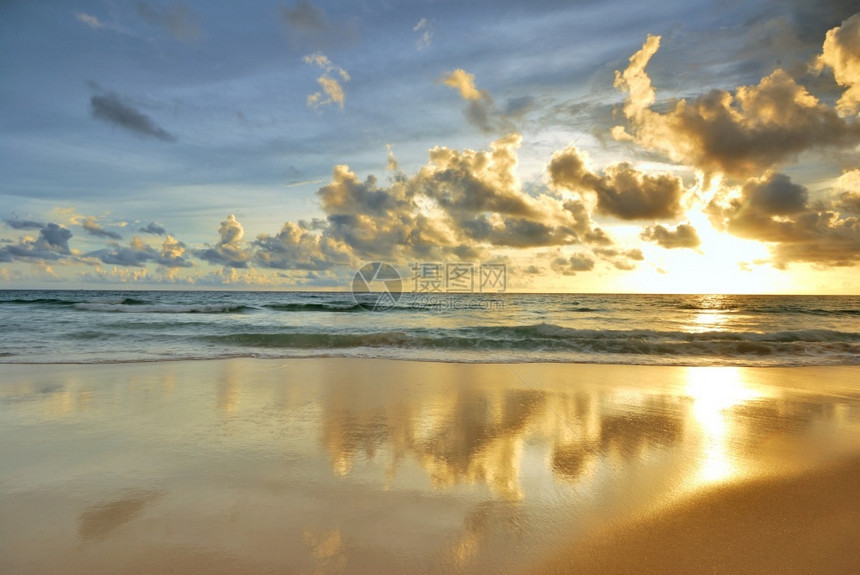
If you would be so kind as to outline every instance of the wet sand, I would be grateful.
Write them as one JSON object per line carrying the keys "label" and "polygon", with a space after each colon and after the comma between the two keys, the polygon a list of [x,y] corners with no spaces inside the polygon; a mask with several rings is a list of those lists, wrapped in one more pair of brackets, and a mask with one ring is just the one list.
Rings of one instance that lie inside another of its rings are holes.
{"label": "wet sand", "polygon": [[237,360],[110,365],[0,365],[0,573],[550,573],[555,572],[844,573],[859,572],[860,461],[860,368],[709,368],[572,365],[475,365],[339,359]]}
{"label": "wet sand", "polygon": [[620,526],[609,527],[558,552],[552,559],[528,569],[529,573],[671,573],[843,574],[860,573],[860,456],[818,470],[719,486],[678,502],[666,509]]}

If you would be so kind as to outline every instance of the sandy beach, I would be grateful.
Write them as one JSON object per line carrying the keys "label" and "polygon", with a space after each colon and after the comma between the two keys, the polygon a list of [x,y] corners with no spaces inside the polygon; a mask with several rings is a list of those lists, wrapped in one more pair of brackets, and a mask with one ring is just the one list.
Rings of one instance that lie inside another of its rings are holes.
{"label": "sandy beach", "polygon": [[345,359],[233,360],[85,365],[0,365],[0,571],[7,573],[601,573],[607,572],[764,573],[858,573],[860,518],[860,368],[647,367],[559,364],[467,364]]}

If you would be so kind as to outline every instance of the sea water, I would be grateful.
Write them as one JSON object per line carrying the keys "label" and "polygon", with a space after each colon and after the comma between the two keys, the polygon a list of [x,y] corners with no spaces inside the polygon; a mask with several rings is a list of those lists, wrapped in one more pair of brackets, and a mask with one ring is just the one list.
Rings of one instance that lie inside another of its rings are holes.
{"label": "sea water", "polygon": [[78,291],[0,290],[0,363],[99,363],[247,357],[365,357],[458,362],[555,362],[654,365],[732,365],[743,366],[860,365],[860,296],[671,295],[575,294],[396,294],[380,306],[372,295],[341,292],[175,291]]}

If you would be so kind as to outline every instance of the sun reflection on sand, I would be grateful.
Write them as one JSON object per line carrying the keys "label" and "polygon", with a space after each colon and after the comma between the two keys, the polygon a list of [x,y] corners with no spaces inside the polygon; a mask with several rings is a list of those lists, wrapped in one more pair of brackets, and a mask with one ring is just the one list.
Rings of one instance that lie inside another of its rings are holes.
{"label": "sun reflection on sand", "polygon": [[722,481],[740,472],[736,458],[732,457],[730,441],[736,423],[726,414],[729,409],[759,397],[760,393],[745,383],[742,377],[743,372],[742,368],[726,367],[698,367],[687,371],[689,375],[685,391],[693,401],[691,409],[693,417],[702,435],[702,451],[699,469],[696,478],[697,483],[706,483]]}

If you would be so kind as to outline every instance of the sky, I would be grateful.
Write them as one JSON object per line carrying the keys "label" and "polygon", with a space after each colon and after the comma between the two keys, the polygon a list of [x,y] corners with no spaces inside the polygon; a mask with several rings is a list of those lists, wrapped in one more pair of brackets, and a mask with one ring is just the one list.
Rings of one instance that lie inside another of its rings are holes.
{"label": "sky", "polygon": [[509,291],[705,293],[860,293],[860,16],[853,1],[560,1],[253,1],[7,1],[0,6],[0,288],[224,289],[348,289],[357,268],[370,261],[388,262],[406,275],[415,263],[505,264]]}

